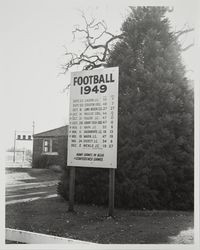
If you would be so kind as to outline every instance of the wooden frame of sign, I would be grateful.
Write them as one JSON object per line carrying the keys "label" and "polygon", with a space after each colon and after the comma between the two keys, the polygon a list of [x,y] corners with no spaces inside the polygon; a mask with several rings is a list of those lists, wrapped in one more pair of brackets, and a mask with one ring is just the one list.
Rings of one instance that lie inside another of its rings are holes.
{"label": "wooden frame of sign", "polygon": [[69,181],[69,211],[74,211],[75,174],[75,167],[82,167],[105,168],[109,168],[109,216],[113,216],[114,212],[114,197],[115,175],[115,170],[117,167],[117,136],[118,114],[118,79],[119,71],[118,67],[76,72],[71,73],[70,100],[69,124],[68,139],[68,151],[67,164],[70,168]]}

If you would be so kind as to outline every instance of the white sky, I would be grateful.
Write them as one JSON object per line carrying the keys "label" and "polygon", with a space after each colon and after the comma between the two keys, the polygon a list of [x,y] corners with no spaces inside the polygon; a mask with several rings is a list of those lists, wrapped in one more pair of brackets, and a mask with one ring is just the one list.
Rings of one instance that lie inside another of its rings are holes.
{"label": "white sky", "polygon": [[[113,1],[109,1],[109,5],[104,1],[92,1],[93,5],[90,5],[91,1],[74,1],[72,6],[72,1],[62,0],[0,0],[0,71],[1,83],[3,87],[3,94],[1,99],[4,111],[3,115],[5,143],[6,147],[12,146],[13,142],[14,130],[32,130],[32,121],[35,120],[35,133],[65,125],[68,121],[68,101],[69,97],[66,91],[63,95],[62,91],[66,85],[70,74],[59,76],[60,69],[60,65],[63,60],[63,55],[65,51],[63,45],[70,49],[76,47],[71,43],[72,39],[71,32],[74,26],[82,22],[78,9],[84,10],[87,16],[93,16],[105,20],[110,30],[115,33],[119,31],[121,25],[127,14],[127,6],[133,3],[139,4],[148,3],[141,1]],[[196,22],[197,6],[191,1],[178,1],[175,10],[171,15],[172,25],[177,29],[182,28],[186,22],[192,27]],[[190,70],[195,68],[194,53],[194,47],[184,54],[186,66]],[[193,39],[195,34],[191,34],[186,39],[186,43]],[[156,5],[162,5],[162,1],[156,1]],[[193,78],[191,70],[188,77]],[[147,1],[153,5],[155,1]]]}

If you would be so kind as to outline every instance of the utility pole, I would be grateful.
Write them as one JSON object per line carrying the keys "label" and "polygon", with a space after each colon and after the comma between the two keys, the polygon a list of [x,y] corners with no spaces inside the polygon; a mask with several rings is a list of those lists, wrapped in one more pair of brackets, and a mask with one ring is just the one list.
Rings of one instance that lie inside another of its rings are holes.
{"label": "utility pole", "polygon": [[33,157],[34,151],[34,141],[33,137],[35,132],[35,121],[33,121],[32,126],[33,130],[32,131],[32,166],[34,164],[33,161],[34,155]]}
{"label": "utility pole", "polygon": [[34,136],[35,128],[35,121],[33,121],[32,128],[33,128],[33,132],[32,132]]}
{"label": "utility pole", "polygon": [[15,162],[15,158],[16,144],[16,131],[15,129],[14,136],[14,146],[13,159],[14,164]]}

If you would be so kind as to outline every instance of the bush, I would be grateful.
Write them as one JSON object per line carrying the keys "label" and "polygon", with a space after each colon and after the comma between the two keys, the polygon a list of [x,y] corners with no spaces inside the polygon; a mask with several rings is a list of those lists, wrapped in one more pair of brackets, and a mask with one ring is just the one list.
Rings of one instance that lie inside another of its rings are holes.
{"label": "bush", "polygon": [[[76,168],[75,179],[75,199],[80,203],[88,204],[105,205],[108,203],[108,186],[109,182],[108,175],[108,170],[106,169],[83,168],[78,167]],[[60,194],[64,199],[68,200],[69,190],[69,168],[65,168],[65,169],[61,177],[61,180],[58,185],[58,194]],[[96,180],[98,180],[98,185],[96,185]],[[91,173],[93,177],[92,179],[91,177]]]}
{"label": "bush", "polygon": [[35,159],[34,160],[32,164],[33,168],[48,168],[49,164],[49,161],[47,155],[42,155],[37,158]]}
{"label": "bush", "polygon": [[40,156],[35,159],[34,159],[32,164],[33,168],[49,168],[51,166],[56,165],[56,164],[58,161],[58,156],[54,156],[53,154],[53,156],[47,155],[40,155]]}
{"label": "bush", "polygon": [[[156,188],[154,185],[152,188],[145,185],[146,180],[145,176],[142,176],[137,179],[130,176],[123,176],[120,170],[123,166],[119,167],[116,171],[115,186],[115,207],[121,208],[140,209],[162,209],[185,210],[193,210],[194,201],[193,190],[193,174],[190,167],[186,170],[187,174],[183,177],[183,183],[174,180],[175,176],[173,176],[173,180],[168,177],[166,181],[168,182],[164,188]],[[102,205],[108,205],[109,176],[108,169],[80,168],[76,168],[75,187],[75,199],[76,203]],[[67,200],[68,200],[69,190],[69,170],[67,167],[63,172],[59,183],[57,193]],[[159,178],[157,175],[158,186],[160,182]],[[188,179],[189,174],[191,177]]]}

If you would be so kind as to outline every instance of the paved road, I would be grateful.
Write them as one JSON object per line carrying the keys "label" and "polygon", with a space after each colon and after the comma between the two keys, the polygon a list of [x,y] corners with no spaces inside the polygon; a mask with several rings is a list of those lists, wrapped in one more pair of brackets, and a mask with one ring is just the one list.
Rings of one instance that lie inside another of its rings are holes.
{"label": "paved road", "polygon": [[57,196],[56,190],[58,181],[59,181],[58,175],[54,174],[52,171],[48,172],[47,170],[26,169],[16,169],[6,169],[6,204],[12,204],[31,201],[41,199],[51,198]]}
{"label": "paved road", "polygon": [[173,236],[169,237],[169,243],[172,244],[193,244],[194,242],[194,230],[193,228],[189,228],[186,230],[184,230],[180,232],[177,236]]}

